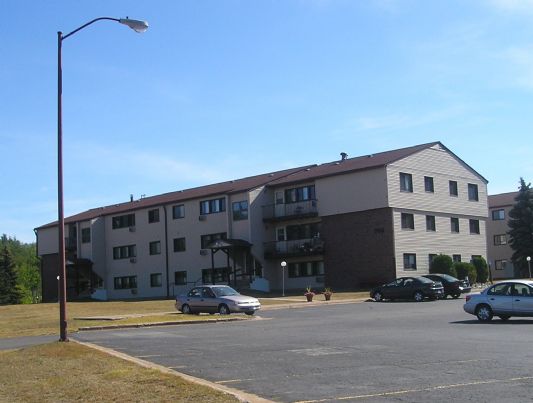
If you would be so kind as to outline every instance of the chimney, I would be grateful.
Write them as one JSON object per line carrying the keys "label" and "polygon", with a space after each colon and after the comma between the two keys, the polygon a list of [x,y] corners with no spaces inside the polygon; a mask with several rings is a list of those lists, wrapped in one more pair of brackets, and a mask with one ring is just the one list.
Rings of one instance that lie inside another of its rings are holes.
{"label": "chimney", "polygon": [[130,194],[130,202],[133,202],[134,201],[133,194]]}

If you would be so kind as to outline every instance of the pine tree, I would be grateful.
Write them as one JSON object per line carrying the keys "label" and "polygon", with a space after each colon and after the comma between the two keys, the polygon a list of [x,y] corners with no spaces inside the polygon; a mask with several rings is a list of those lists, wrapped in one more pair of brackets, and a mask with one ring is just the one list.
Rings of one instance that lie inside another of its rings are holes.
{"label": "pine tree", "polygon": [[533,193],[530,183],[526,184],[523,178],[520,178],[520,187],[519,192],[515,199],[515,203],[509,214],[509,218],[508,224],[510,228],[509,232],[510,238],[509,243],[514,252],[512,256],[512,260],[515,268],[519,272],[515,274],[523,277],[527,276],[528,268],[526,259],[527,255],[533,257]]}
{"label": "pine tree", "polygon": [[4,246],[0,254],[0,305],[13,304],[19,304],[21,301],[21,294],[17,284],[17,279],[14,262],[11,254],[6,245]]}

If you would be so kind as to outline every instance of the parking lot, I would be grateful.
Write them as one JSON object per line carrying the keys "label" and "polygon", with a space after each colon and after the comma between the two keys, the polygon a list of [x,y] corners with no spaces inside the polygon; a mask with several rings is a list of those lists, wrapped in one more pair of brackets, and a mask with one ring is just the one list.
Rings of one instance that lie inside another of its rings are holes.
{"label": "parking lot", "polygon": [[533,388],[532,362],[533,320],[516,318],[504,323],[498,320],[485,324],[462,311],[463,300],[420,302],[371,302],[263,311],[254,320],[225,323],[189,325],[78,333],[74,338],[97,344],[201,378],[279,402],[305,402],[353,401],[384,402],[398,401],[413,402],[445,402],[454,401],[515,402],[530,401]]}

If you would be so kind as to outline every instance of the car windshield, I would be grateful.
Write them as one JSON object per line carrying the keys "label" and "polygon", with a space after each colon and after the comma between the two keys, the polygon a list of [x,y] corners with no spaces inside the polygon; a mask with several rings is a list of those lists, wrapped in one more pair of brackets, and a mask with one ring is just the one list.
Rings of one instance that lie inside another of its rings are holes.
{"label": "car windshield", "polygon": [[423,283],[433,283],[434,281],[434,280],[424,277],[418,277],[417,280]]}
{"label": "car windshield", "polygon": [[458,280],[454,277],[447,274],[442,274],[438,277],[440,277],[445,280],[449,282],[454,282]]}
{"label": "car windshield", "polygon": [[239,293],[231,287],[226,286],[224,287],[212,287],[212,289],[217,297],[230,296],[240,295],[239,294]]}

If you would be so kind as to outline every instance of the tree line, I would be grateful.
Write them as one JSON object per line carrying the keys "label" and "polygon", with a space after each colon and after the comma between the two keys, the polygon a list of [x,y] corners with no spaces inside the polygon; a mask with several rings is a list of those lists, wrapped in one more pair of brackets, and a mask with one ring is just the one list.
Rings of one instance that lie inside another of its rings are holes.
{"label": "tree line", "polygon": [[41,280],[39,266],[39,259],[36,253],[36,243],[26,244],[21,242],[4,234],[0,239],[0,305],[27,303],[36,303],[40,301],[41,289]]}

